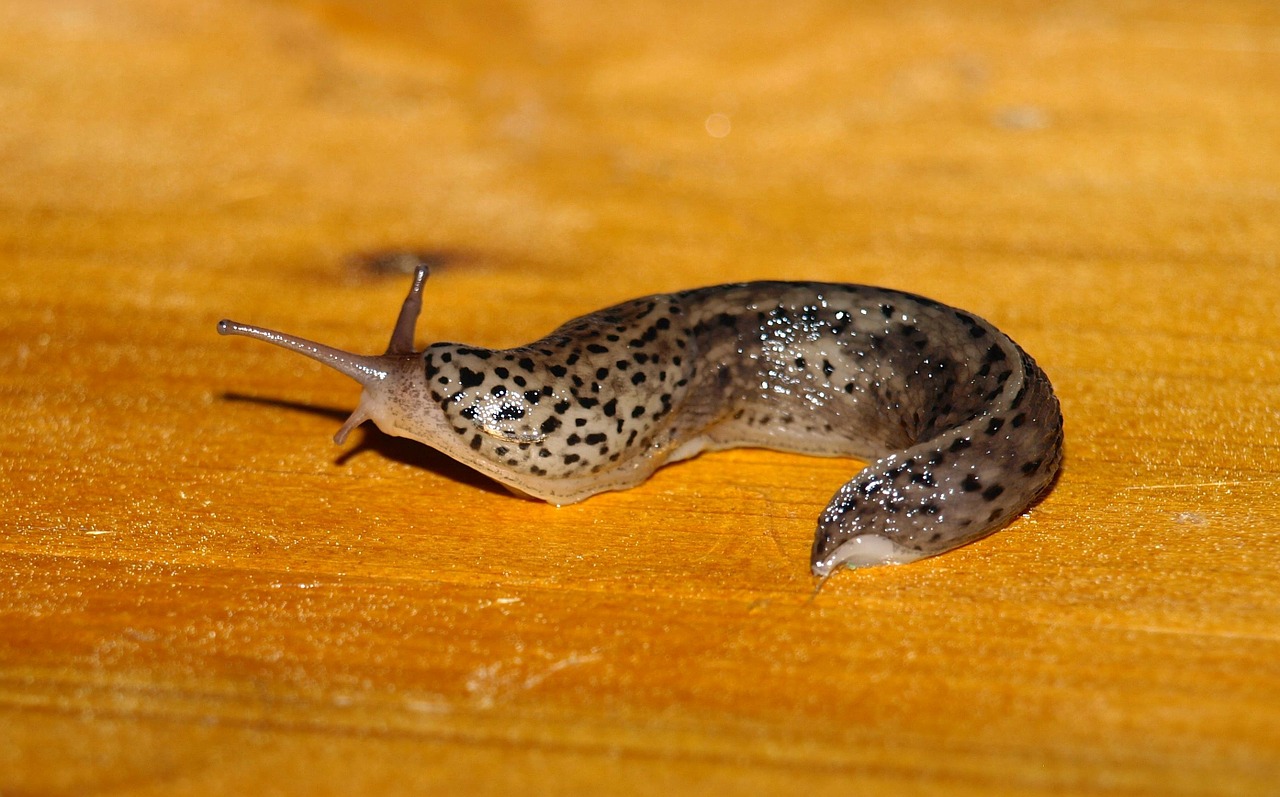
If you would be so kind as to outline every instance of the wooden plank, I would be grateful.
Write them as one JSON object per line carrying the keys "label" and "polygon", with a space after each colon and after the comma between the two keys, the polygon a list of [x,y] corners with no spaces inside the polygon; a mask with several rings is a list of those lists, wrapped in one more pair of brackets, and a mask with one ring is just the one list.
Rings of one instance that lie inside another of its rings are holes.
{"label": "wooden plank", "polygon": [[[713,3],[350,4],[327,0],[204,5],[124,2],[0,3],[0,263],[0,518],[0,793],[708,793],[1273,793],[1280,776],[1280,277],[1280,11],[1265,1],[1164,7],[1138,3],[784,3],[730,12]],[[361,351],[381,350],[406,284],[394,254],[420,252],[435,264],[420,337],[507,346],[536,338],[566,318],[637,294],[767,276],[869,282],[921,292],[989,317],[1032,351],[1058,385],[1068,423],[1068,466],[1051,496],[1007,531],[935,561],[835,576],[817,593],[806,559],[816,514],[858,463],[738,450],[667,467],[642,487],[559,509],[518,499],[429,450],[362,428],[342,450],[328,442],[358,393],[340,377],[273,349],[213,334],[225,314]]]}

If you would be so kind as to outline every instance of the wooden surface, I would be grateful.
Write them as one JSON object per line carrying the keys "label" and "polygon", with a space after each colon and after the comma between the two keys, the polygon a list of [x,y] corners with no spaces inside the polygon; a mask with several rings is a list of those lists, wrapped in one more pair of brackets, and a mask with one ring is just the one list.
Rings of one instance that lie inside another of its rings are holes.
{"label": "wooden surface", "polygon": [[[2,0],[0,4],[0,686],[0,794],[994,794],[1276,794],[1280,778],[1280,10],[1273,2],[875,3],[377,3],[331,0],[201,3]],[[407,279],[393,261],[409,249],[436,264],[419,337],[509,346],[539,336],[567,317],[637,294],[766,276],[869,282],[921,292],[987,316],[1029,348],[1058,385],[1068,423],[1068,466],[1053,495],[1005,532],[936,561],[834,576],[816,597],[806,558],[817,512],[858,465],[751,451],[720,453],[668,468],[640,488],[560,509],[517,499],[426,450],[364,428],[341,450],[328,440],[358,395],[348,380],[267,346],[215,336],[218,317],[268,324],[362,352],[382,349]]]}

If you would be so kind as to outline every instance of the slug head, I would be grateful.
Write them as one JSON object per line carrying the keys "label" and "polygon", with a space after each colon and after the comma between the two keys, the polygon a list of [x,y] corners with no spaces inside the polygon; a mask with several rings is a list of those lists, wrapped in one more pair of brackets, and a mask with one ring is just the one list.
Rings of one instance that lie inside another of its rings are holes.
{"label": "slug head", "polygon": [[[667,458],[654,455],[652,442],[646,435],[654,419],[623,410],[658,406],[679,400],[682,370],[645,380],[616,377],[607,389],[622,392],[579,397],[561,386],[567,364],[543,365],[539,359],[545,352],[529,347],[499,351],[439,341],[418,352],[413,349],[414,327],[422,306],[422,291],[429,269],[419,264],[384,355],[356,355],[274,330],[222,320],[217,327],[221,334],[252,337],[302,354],[359,381],[364,388],[358,405],[334,437],[339,444],[364,420],[372,420],[383,432],[419,441],[489,476],[516,493],[559,504],[571,503],[607,489],[623,489],[640,482]],[[615,355],[586,352],[577,366],[593,374]],[[633,447],[629,442],[638,436],[643,441]],[[625,425],[630,435],[622,439]]]}
{"label": "slug head", "polygon": [[424,263],[416,268],[410,290],[403,303],[387,348],[383,355],[359,355],[340,350],[299,337],[256,326],[243,324],[225,319],[218,323],[218,334],[250,337],[297,352],[355,379],[364,389],[358,405],[334,437],[335,442],[342,444],[350,432],[366,420],[372,420],[385,431],[395,435],[402,427],[401,419],[421,390],[421,355],[413,349],[414,328],[422,307],[422,291],[430,270]]}

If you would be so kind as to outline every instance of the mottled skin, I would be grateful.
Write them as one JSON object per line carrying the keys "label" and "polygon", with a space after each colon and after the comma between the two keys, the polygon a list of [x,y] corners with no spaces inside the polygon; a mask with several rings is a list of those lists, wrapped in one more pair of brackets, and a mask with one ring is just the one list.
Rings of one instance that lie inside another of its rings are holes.
{"label": "mottled skin", "polygon": [[1005,335],[975,316],[918,296],[866,286],[801,282],[759,282],[718,286],[636,299],[572,320],[538,342],[502,351],[442,342],[413,353],[412,335],[427,271],[419,269],[386,356],[360,357],[259,328],[222,321],[220,332],[251,335],[301,351],[361,380],[366,392],[338,438],[367,418],[385,431],[424,442],[525,494],[561,505],[638,484],[662,465],[709,449],[755,446],[814,455],[855,457],[872,462],[837,492],[819,520],[811,561],[813,572],[824,576],[836,567],[902,563],[952,550],[1004,526],[1050,486],[1061,461],[1062,417],[1049,381],[1029,356]]}

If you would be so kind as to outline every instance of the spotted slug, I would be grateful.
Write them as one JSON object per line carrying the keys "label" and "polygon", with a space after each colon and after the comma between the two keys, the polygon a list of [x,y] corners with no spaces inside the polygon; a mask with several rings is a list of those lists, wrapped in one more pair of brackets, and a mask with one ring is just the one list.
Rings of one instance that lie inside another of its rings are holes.
{"label": "spotted slug", "polygon": [[268,329],[222,320],[219,333],[248,336],[294,350],[352,377],[364,387],[358,405],[334,438],[338,443],[367,419],[385,432],[418,440],[491,477],[516,492],[559,505],[638,485],[661,466],[710,450],[747,446],[824,456],[855,457],[871,463],[838,490],[819,518],[811,558],[812,573],[825,576],[837,568],[906,563],[952,550],[1005,526],[1050,487],[1062,459],[1063,424],[1058,401],[1045,374],[1016,343],[973,314],[909,293],[859,285],[806,282],[755,282],[723,285],[635,299],[571,320],[537,342],[500,350],[441,341],[416,352],[412,343],[428,269],[419,266],[384,355],[356,355]]}

